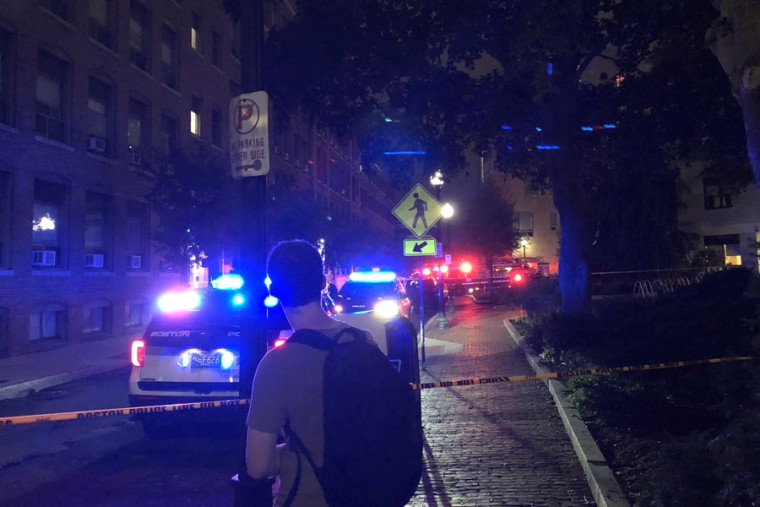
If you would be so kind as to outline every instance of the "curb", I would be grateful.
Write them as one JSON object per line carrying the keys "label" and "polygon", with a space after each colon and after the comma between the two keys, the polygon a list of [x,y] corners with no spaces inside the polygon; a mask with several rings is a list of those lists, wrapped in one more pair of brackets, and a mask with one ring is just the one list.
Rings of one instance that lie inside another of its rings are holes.
{"label": "curb", "polygon": [[[627,499],[602,453],[579,414],[567,398],[563,384],[556,380],[544,380],[549,389],[569,437],[576,452],[597,506],[602,507],[630,507],[631,503]],[[504,319],[504,324],[512,339],[525,355],[533,370],[538,374],[551,373],[541,365],[539,359],[524,342],[522,336],[508,319]]]}

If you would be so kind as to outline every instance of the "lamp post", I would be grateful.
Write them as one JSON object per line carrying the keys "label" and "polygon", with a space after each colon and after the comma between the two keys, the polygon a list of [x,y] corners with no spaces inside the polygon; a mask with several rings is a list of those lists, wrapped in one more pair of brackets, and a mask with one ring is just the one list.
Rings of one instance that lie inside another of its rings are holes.
{"label": "lamp post", "polygon": [[[449,327],[449,322],[445,312],[445,306],[443,296],[443,282],[442,271],[439,265],[438,274],[437,294],[438,306],[438,310],[436,318],[436,323],[439,328],[445,328]],[[436,197],[440,202],[441,189],[444,183],[444,178],[441,171],[437,170],[430,178],[430,183],[434,188],[436,192]],[[437,239],[443,245],[443,238],[440,220],[436,226],[437,232]]]}
{"label": "lamp post", "polygon": [[523,259],[527,258],[526,257],[526,248],[528,243],[526,239],[524,238],[523,237],[520,241],[520,245],[522,246],[523,252]]}

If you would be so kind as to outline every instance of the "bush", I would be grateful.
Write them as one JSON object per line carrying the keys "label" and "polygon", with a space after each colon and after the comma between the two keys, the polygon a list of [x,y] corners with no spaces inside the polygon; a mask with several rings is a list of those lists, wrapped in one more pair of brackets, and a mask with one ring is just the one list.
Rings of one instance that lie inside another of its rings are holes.
{"label": "bush", "polygon": [[[751,505],[749,499],[760,498],[760,469],[757,465],[757,451],[760,447],[760,401],[757,387],[760,380],[760,368],[756,362],[736,362],[728,364],[681,368],[595,377],[578,377],[567,382],[570,396],[637,505]],[[590,314],[566,315],[560,312],[530,311],[520,324],[526,331],[526,340],[553,369],[633,365],[754,354],[760,352],[758,333],[758,308],[760,285],[752,273],[744,269],[732,269],[705,276],[701,283],[651,300],[605,301],[596,304]]]}

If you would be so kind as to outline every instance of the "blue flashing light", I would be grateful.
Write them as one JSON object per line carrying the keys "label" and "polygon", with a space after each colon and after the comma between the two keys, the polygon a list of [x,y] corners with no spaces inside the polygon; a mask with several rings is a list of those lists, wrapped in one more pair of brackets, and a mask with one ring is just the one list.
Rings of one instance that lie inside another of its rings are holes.
{"label": "blue flashing light", "polygon": [[211,281],[212,287],[216,289],[223,290],[238,290],[244,285],[244,281],[242,277],[238,274],[231,273],[229,274],[222,275]]}
{"label": "blue flashing light", "polygon": [[555,151],[560,149],[560,147],[556,145],[536,145],[536,149],[538,150],[547,151]]}
{"label": "blue flashing light", "polygon": [[164,313],[185,312],[195,310],[200,306],[201,300],[200,295],[194,291],[185,291],[181,292],[171,292],[161,295],[157,302],[158,309]]}
{"label": "blue flashing light", "polygon": [[581,126],[580,129],[582,131],[592,131],[594,130],[593,127],[589,126]]}
{"label": "blue flashing light", "polygon": [[512,151],[513,150],[513,146],[509,145],[508,144],[507,149],[508,151]]}
{"label": "blue flashing light", "polygon": [[426,151],[418,150],[416,151],[412,150],[408,150],[406,151],[387,151],[383,152],[384,155],[389,156],[393,156],[414,155],[426,155],[427,153]]}
{"label": "blue flashing light", "polygon": [[236,293],[232,298],[231,303],[232,301],[232,305],[237,307],[245,305],[246,299],[244,295],[240,293]]}
{"label": "blue flashing light", "polygon": [[393,119],[389,117],[385,117],[384,120],[386,123],[390,123],[393,122]]}
{"label": "blue flashing light", "polygon": [[264,283],[268,290],[270,287],[272,282],[270,277],[267,275],[265,278]]}
{"label": "blue flashing light", "polygon": [[548,62],[547,65],[546,69],[547,75],[551,76],[553,73],[553,62]]}
{"label": "blue flashing light", "polygon": [[397,276],[395,272],[389,271],[373,271],[368,272],[366,271],[360,271],[354,272],[349,275],[349,280],[357,282],[377,283],[394,281]]}
{"label": "blue flashing light", "polygon": [[272,308],[276,307],[279,303],[279,299],[271,295],[268,295],[264,300],[264,305],[268,308]]}
{"label": "blue flashing light", "polygon": [[538,132],[542,132],[542,128],[540,127],[535,127],[535,131]]}
{"label": "blue flashing light", "polygon": [[607,123],[602,126],[606,129],[616,129],[617,127],[615,124]]}
{"label": "blue flashing light", "polygon": [[507,125],[502,125],[501,128],[501,130],[506,131],[511,131],[511,126]]}

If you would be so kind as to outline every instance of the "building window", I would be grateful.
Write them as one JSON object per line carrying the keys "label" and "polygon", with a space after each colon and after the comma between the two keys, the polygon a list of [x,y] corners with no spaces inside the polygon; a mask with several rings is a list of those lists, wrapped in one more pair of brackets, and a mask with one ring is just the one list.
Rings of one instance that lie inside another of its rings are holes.
{"label": "building window", "polygon": [[45,268],[58,267],[62,265],[62,231],[65,225],[63,221],[66,201],[66,189],[64,185],[49,181],[35,179],[34,190],[32,233],[33,250],[32,255],[32,267],[37,268]]}
{"label": "building window", "polygon": [[66,313],[64,305],[50,305],[42,311],[30,314],[29,333],[29,340],[58,339],[66,339]]}
{"label": "building window", "polygon": [[8,124],[12,124],[11,106],[13,74],[12,47],[13,37],[11,33],[0,28],[0,123]]}
{"label": "building window", "polygon": [[113,226],[113,199],[106,195],[94,192],[86,192],[86,205],[84,225],[85,246],[85,268],[103,269],[109,266],[111,246],[111,233]]}
{"label": "building window", "polygon": [[144,270],[147,265],[146,250],[148,229],[147,224],[147,206],[143,203],[129,200],[128,204],[127,229],[126,233],[127,267],[128,270]]}
{"label": "building window", "polygon": [[111,328],[112,314],[112,307],[110,303],[106,301],[96,301],[84,307],[83,333],[110,332]]}
{"label": "building window", "polygon": [[240,22],[234,22],[231,27],[231,32],[232,36],[231,45],[230,51],[232,56],[239,61],[240,59],[240,41],[241,37],[240,30]]}
{"label": "building window", "polygon": [[68,74],[69,70],[68,63],[44,51],[38,51],[36,91],[36,111],[35,132],[42,136],[62,142],[66,142],[67,132],[66,118],[64,112],[66,108],[66,95],[69,79]]}
{"label": "building window", "polygon": [[89,85],[88,110],[88,140],[87,150],[93,153],[105,155],[113,153],[112,145],[114,117],[113,100],[113,90],[111,86],[95,78],[89,78]]}
{"label": "building window", "polygon": [[112,8],[113,0],[90,0],[89,5],[89,15],[90,19],[89,26],[89,33],[91,38],[106,47],[111,49],[115,49],[116,38],[114,36],[114,18]]}
{"label": "building window", "polygon": [[514,226],[519,236],[533,236],[533,212],[516,212],[515,215],[515,222]]}
{"label": "building window", "polygon": [[143,159],[149,146],[149,110],[147,105],[134,99],[129,99],[127,140],[129,150],[128,159],[128,163],[132,165],[139,166],[143,164]]}
{"label": "building window", "polygon": [[202,101],[199,97],[195,96],[191,98],[192,100],[190,115],[190,131],[193,135],[197,136],[201,136],[201,115]]}
{"label": "building window", "polygon": [[71,20],[73,13],[73,0],[40,0],[40,5],[47,10],[63,20],[68,22]]}
{"label": "building window", "polygon": [[10,266],[11,219],[11,174],[0,170],[0,269],[11,267]]}
{"label": "building window", "polygon": [[555,232],[558,228],[558,216],[556,212],[550,212],[550,229]]}
{"label": "building window", "polygon": [[165,25],[162,29],[161,54],[161,59],[162,81],[165,85],[173,89],[177,89],[178,85],[178,69],[179,65],[178,58],[178,36],[172,29]]}
{"label": "building window", "polygon": [[212,113],[211,136],[212,144],[217,147],[221,147],[222,139],[222,116],[220,111],[212,108]]}
{"label": "building window", "polygon": [[706,210],[726,208],[732,207],[732,196],[729,192],[725,190],[719,182],[713,179],[705,178],[703,182],[705,205]]}
{"label": "building window", "polygon": [[190,32],[190,44],[192,49],[199,53],[202,53],[201,26],[202,24],[201,17],[196,13],[192,13],[192,16]]}
{"label": "building window", "polygon": [[125,305],[125,326],[139,326],[143,324],[145,320],[146,314],[146,305],[142,303],[129,303]]}
{"label": "building window", "polygon": [[218,68],[221,68],[221,36],[219,32],[213,30],[212,35],[212,64]]}
{"label": "building window", "polygon": [[177,138],[178,134],[177,125],[177,121],[173,118],[166,115],[162,115],[161,122],[161,134],[163,141],[163,154],[168,157],[177,147]]}
{"label": "building window", "polygon": [[150,12],[142,3],[136,0],[131,0],[129,27],[130,62],[144,71],[149,72],[150,60]]}

